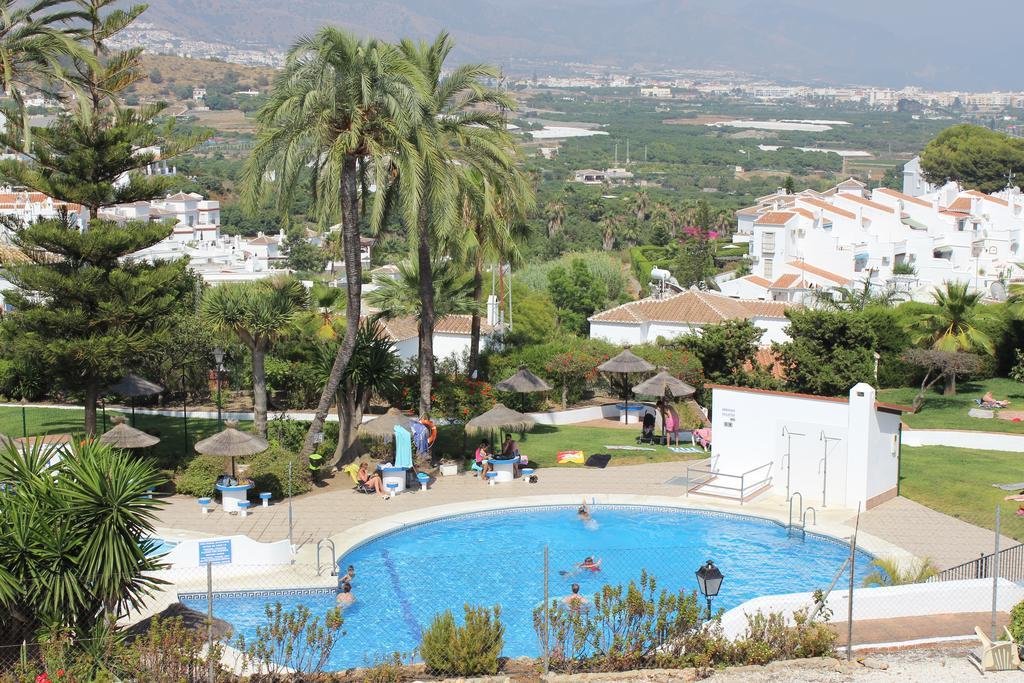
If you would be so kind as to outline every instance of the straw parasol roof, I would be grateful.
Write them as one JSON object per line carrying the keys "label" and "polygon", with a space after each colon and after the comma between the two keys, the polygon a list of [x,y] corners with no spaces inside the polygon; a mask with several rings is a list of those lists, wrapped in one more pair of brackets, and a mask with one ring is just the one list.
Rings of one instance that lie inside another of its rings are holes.
{"label": "straw parasol roof", "polygon": [[206,439],[200,441],[195,444],[195,449],[199,454],[221,457],[238,457],[252,455],[259,453],[270,447],[268,441],[254,434],[243,432],[237,429],[237,421],[229,420],[226,423],[226,429]]}
{"label": "straw parasol roof", "polygon": [[506,407],[499,402],[490,410],[468,421],[465,426],[465,431],[469,436],[496,431],[517,432],[525,432],[531,430],[535,424],[534,418]]}
{"label": "straw parasol roof", "polygon": [[654,370],[655,366],[631,352],[629,349],[625,349],[619,354],[597,367],[599,371],[616,374],[629,374],[650,372]]}
{"label": "straw parasol roof", "polygon": [[130,397],[148,396],[157,394],[162,392],[164,388],[152,382],[132,374],[128,374],[115,384],[110,386],[109,390],[120,395]]}
{"label": "straw parasol roof", "polygon": [[696,389],[690,385],[662,370],[656,375],[633,387],[634,394],[659,397],[669,394],[676,398],[683,398],[691,396],[696,393]]}
{"label": "straw parasol roof", "polygon": [[526,366],[521,366],[516,374],[496,384],[495,388],[500,391],[515,393],[528,393],[549,391],[553,388],[542,379],[533,374]]}
{"label": "straw parasol roof", "polygon": [[[159,613],[155,615],[142,620],[128,627],[125,632],[130,640],[146,636],[157,617],[162,621],[177,618],[181,618],[184,629],[201,631],[205,637],[207,630],[207,614],[187,607],[179,602],[175,602]],[[221,640],[226,639],[234,632],[231,623],[215,617],[212,621],[213,638]]]}
{"label": "straw parasol roof", "polygon": [[399,426],[407,428],[412,417],[395,408],[391,408],[383,415],[360,425],[357,431],[358,435],[384,442],[394,441],[394,427]]}
{"label": "straw parasol roof", "polygon": [[128,425],[123,416],[118,415],[112,418],[115,424],[112,428],[100,436],[99,443],[122,449],[134,449],[151,447],[159,443],[160,439]]}

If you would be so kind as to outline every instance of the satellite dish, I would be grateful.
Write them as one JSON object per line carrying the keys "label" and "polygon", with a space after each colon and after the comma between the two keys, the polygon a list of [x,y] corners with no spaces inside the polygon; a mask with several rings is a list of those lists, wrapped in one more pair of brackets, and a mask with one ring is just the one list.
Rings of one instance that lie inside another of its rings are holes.
{"label": "satellite dish", "polygon": [[990,287],[990,293],[992,298],[997,301],[1006,301],[1008,297],[1007,291],[1005,286],[1003,283],[996,281]]}

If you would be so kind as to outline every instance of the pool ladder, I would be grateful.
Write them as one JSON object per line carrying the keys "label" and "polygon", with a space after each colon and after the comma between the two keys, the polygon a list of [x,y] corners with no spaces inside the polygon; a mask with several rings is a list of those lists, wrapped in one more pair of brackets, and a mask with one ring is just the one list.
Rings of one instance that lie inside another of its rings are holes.
{"label": "pool ladder", "polygon": [[318,541],[316,548],[317,564],[317,576],[320,576],[322,572],[321,555],[321,547],[329,548],[331,555],[331,576],[335,576],[337,573],[337,569],[336,550],[334,542],[330,538],[325,538]]}
{"label": "pool ladder", "polygon": [[802,540],[805,540],[806,536],[807,513],[811,511],[814,525],[817,526],[816,511],[814,507],[810,506],[803,508],[803,500],[801,492],[794,492],[789,499],[789,521],[787,527],[787,534],[791,536],[794,528],[793,519],[793,505],[794,499],[799,495],[800,501],[797,511],[798,517],[802,523],[800,529],[802,536]]}

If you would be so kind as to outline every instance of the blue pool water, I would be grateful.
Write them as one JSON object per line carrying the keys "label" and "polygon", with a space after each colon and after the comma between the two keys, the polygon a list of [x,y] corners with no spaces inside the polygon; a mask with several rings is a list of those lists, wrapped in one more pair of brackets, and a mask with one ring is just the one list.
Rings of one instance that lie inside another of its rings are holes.
{"label": "blue pool water", "polygon": [[[532,612],[544,597],[543,568],[545,544],[549,547],[551,598],[566,596],[573,581],[581,583],[581,593],[592,594],[605,583],[625,584],[645,570],[657,578],[659,588],[696,590],[695,570],[707,559],[714,560],[726,577],[714,608],[728,609],[756,596],[826,589],[849,552],[842,542],[809,534],[804,541],[774,522],[748,517],[664,508],[597,505],[592,512],[596,524],[587,526],[579,521],[573,507],[550,507],[507,510],[458,516],[412,526],[370,541],[340,559],[341,574],[350,563],[358,570],[352,588],[357,602],[345,612],[344,635],[331,656],[329,669],[360,666],[395,651],[409,653],[418,645],[421,633],[436,613],[450,607],[460,618],[463,605],[502,606],[506,656],[538,655]],[[214,613],[248,637],[265,621],[264,604],[278,602],[288,610],[302,603],[319,615],[334,606],[334,591],[304,591],[217,595],[214,599]],[[589,554],[601,559],[601,571],[561,576]],[[185,595],[182,602],[205,613],[206,603],[204,595]],[[867,573],[870,556],[861,554],[857,564],[858,581]]]}
{"label": "blue pool water", "polygon": [[147,539],[150,543],[146,553],[147,557],[153,557],[165,555],[172,550],[178,545],[178,541],[171,541],[164,539],[151,537]]}

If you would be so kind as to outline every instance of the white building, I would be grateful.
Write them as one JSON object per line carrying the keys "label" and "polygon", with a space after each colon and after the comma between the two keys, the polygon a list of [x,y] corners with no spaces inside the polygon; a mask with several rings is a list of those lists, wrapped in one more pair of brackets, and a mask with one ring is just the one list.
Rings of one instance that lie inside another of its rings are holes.
{"label": "white building", "polygon": [[[9,186],[0,187],[0,215],[12,218],[23,224],[31,224],[37,221],[58,218],[64,211],[79,228],[83,228],[88,220],[88,211],[80,205],[57,200],[42,193],[23,189],[16,189]],[[0,237],[5,233],[5,228],[0,225]]]}
{"label": "white building", "polygon": [[[752,275],[722,283],[722,292],[730,296],[778,301],[806,302],[811,291],[851,285],[867,279],[876,287],[893,286],[908,298],[930,301],[932,289],[949,280],[968,284],[971,290],[1002,299],[1008,282],[1024,279],[1024,270],[1019,266],[1021,231],[1024,226],[1024,196],[1017,187],[988,195],[974,191],[963,191],[952,183],[917,197],[882,187],[868,192],[864,185],[851,179],[822,194],[809,190],[790,195],[781,192],[760,199],[757,205],[736,212],[740,231],[737,240],[749,242]],[[915,166],[911,161],[908,177],[914,178]]]}
{"label": "white building", "polygon": [[[434,358],[439,360],[453,357],[460,358],[469,351],[471,344],[471,331],[472,317],[468,315],[447,315],[435,321],[433,341]],[[387,320],[381,320],[380,324],[385,334],[394,344],[397,355],[403,360],[409,360],[418,357],[418,323],[412,316]],[[481,348],[494,332],[494,328],[487,320],[481,319]]]}
{"label": "white building", "polygon": [[670,87],[653,85],[649,87],[640,87],[640,97],[661,98],[672,98],[672,91]]}
{"label": "white building", "polygon": [[174,227],[170,240],[182,243],[209,241],[216,241],[220,235],[220,206],[219,201],[207,199],[200,194],[179,192],[160,199],[117,205],[101,211],[99,217],[120,222],[131,221],[173,221]]}
{"label": "white building", "polygon": [[739,476],[745,474],[743,496],[747,498],[764,493],[787,496],[800,492],[803,505],[818,509],[836,507],[869,509],[897,496],[902,413],[908,408],[875,401],[875,389],[861,382],[851,389],[848,398],[835,398],[717,385],[712,385],[712,463],[714,478],[693,492],[739,497]]}
{"label": "white building", "polygon": [[659,337],[670,339],[686,335],[700,334],[705,327],[720,324],[728,320],[750,320],[765,332],[760,340],[762,345],[789,340],[785,330],[788,324],[785,314],[786,304],[767,301],[734,299],[715,292],[693,289],[662,297],[650,297],[621,305],[589,317],[591,338],[602,339],[615,344],[628,345],[656,342]]}

